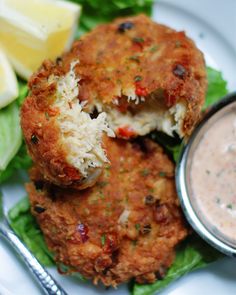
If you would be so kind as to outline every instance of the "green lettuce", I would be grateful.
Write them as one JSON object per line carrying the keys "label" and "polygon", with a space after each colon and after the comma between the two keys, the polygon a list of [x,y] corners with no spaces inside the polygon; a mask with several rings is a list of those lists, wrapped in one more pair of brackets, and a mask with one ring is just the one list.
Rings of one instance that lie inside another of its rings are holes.
{"label": "green lettuce", "polygon": [[9,179],[16,170],[21,169],[28,169],[32,163],[30,158],[27,153],[25,143],[23,142],[19,116],[20,107],[24,100],[28,92],[27,84],[21,80],[18,80],[19,90],[19,96],[16,101],[12,103],[5,108],[0,110],[0,168],[0,184]]}
{"label": "green lettuce", "polygon": [[22,135],[19,120],[19,110],[18,106],[16,102],[12,103],[6,107],[0,110],[0,127],[1,125],[0,132],[0,171],[4,171],[11,160],[15,155],[20,147],[22,142]]}
{"label": "green lettuce", "polygon": [[15,233],[18,235],[25,244],[42,264],[46,266],[50,266],[54,265],[52,253],[48,249],[45,242],[41,231],[34,218],[30,212],[30,206],[28,198],[24,198],[11,209],[8,214],[10,224]]}
{"label": "green lettuce", "polygon": [[[21,239],[31,252],[32,252],[42,265],[47,266],[45,267],[55,266],[54,257],[53,253],[49,250],[47,246],[41,231],[35,219],[32,215],[30,211],[30,206],[28,198],[24,198],[18,202],[8,213],[8,218],[10,225],[13,230]],[[74,273],[72,276],[82,281],[88,281],[83,276],[78,273]],[[66,266],[60,263],[60,269],[65,273],[71,270]],[[0,194],[0,215],[1,213],[1,201],[2,199]]]}
{"label": "green lettuce", "polygon": [[151,295],[160,291],[166,287],[172,282],[177,280],[177,279],[190,272],[199,268],[201,268],[218,259],[224,256],[204,242],[194,234],[193,236],[182,243],[178,248],[176,252],[176,257],[174,262],[168,271],[164,279],[159,280],[152,284],[136,284],[133,286],[132,295]]}
{"label": "green lettuce", "polygon": [[20,148],[17,153],[14,157],[10,162],[6,169],[2,171],[0,171],[0,184],[6,181],[18,170],[27,170],[31,167],[32,163],[32,161],[27,152],[26,146],[24,142],[23,142],[20,147]]}
{"label": "green lettuce", "polygon": [[68,0],[82,5],[82,13],[79,26],[76,37],[78,37],[85,33],[89,31],[97,25],[101,23],[105,23],[110,21],[117,17],[128,15],[134,15],[140,13],[144,13],[150,15],[152,11],[153,0],[112,0],[108,1],[98,0]]}
{"label": "green lettuce", "polygon": [[207,73],[208,87],[207,91],[206,100],[203,109],[205,109],[218,101],[218,100],[224,96],[228,93],[227,86],[227,82],[224,80],[221,72],[214,69],[210,67],[207,67]]}

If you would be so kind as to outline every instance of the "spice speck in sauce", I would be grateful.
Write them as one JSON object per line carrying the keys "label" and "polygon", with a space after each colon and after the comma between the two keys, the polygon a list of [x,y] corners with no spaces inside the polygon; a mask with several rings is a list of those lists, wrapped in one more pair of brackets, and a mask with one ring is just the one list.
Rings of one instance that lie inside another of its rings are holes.
{"label": "spice speck in sauce", "polygon": [[194,153],[190,171],[190,186],[192,194],[200,214],[205,218],[208,223],[216,228],[218,232],[231,240],[236,240],[236,154],[236,140],[236,113],[231,111],[224,115],[212,124],[201,139]]}

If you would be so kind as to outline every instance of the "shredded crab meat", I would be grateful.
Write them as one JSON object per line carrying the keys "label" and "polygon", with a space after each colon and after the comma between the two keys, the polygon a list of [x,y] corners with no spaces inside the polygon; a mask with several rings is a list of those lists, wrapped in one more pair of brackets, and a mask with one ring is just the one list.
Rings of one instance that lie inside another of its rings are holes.
{"label": "shredded crab meat", "polygon": [[183,133],[182,130],[184,118],[186,114],[186,108],[185,104],[181,102],[168,109],[160,108],[156,103],[149,105],[145,103],[140,110],[134,114],[129,111],[123,113],[115,108],[105,107],[97,101],[96,103],[96,107],[99,112],[103,110],[107,111],[107,119],[108,123],[112,130],[116,131],[120,128],[126,126],[130,127],[137,135],[143,136],[149,133],[154,130],[158,130],[164,132],[172,137],[174,132],[178,133],[180,137],[183,137]]}
{"label": "shredded crab meat", "polygon": [[133,88],[131,88],[123,90],[123,93],[126,97],[127,95],[127,101],[130,102],[134,102],[136,106],[137,105],[141,102],[145,102],[145,97],[143,96],[139,96],[135,93],[135,89]]}
{"label": "shredded crab meat", "polygon": [[55,77],[52,79],[57,81],[57,97],[54,106],[60,109],[60,114],[58,117],[58,124],[61,132],[63,145],[66,147],[67,153],[67,159],[69,163],[79,170],[84,177],[87,177],[89,169],[104,166],[104,163],[109,162],[105,153],[102,147],[102,139],[103,133],[107,133],[108,136],[115,137],[114,132],[109,127],[106,120],[106,113],[104,112],[100,113],[97,118],[93,119],[90,116],[87,112],[83,111],[83,108],[86,102],[81,103],[78,99],[79,91],[79,84],[80,78],[76,77],[74,70],[75,66],[80,62],[76,61],[71,63],[69,72],[64,77]]}
{"label": "shredded crab meat", "polygon": [[128,221],[128,219],[130,214],[130,210],[126,209],[124,209],[124,210],[121,214],[118,220],[118,223],[122,225],[125,225]]}

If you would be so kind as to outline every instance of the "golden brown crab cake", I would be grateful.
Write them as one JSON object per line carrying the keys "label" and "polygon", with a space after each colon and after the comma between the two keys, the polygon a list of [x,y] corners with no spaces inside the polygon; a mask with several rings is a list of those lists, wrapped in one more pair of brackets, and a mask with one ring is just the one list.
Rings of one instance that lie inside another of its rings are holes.
{"label": "golden brown crab cake", "polygon": [[[204,60],[202,55],[191,40],[187,38],[183,32],[177,32],[165,26],[157,24],[144,15],[117,19],[113,23],[99,26],[75,43],[70,52],[65,54],[54,63],[46,61],[37,73],[32,76],[29,82],[30,93],[23,105],[21,115],[21,125],[30,154],[46,179],[57,185],[68,186],[81,189],[93,185],[108,160],[102,146],[102,136],[104,132],[113,137],[112,129],[119,136],[127,139],[139,135],[144,135],[155,129],[161,130],[171,135],[174,131],[183,136],[190,133],[199,116],[204,99],[206,87],[206,76]],[[95,117],[94,110],[99,113]]]}
{"label": "golden brown crab cake", "polygon": [[29,153],[46,180],[58,185],[64,186],[68,186],[80,189],[93,185],[104,167],[108,162],[108,160],[102,146],[102,137],[104,132],[113,137],[113,133],[106,124],[106,113],[99,114],[97,118],[93,118],[87,113],[85,104],[78,99],[79,91],[79,82],[80,78],[75,74],[75,68],[78,63],[75,59],[66,67],[61,67],[49,61],[44,62],[42,66],[38,72],[32,76],[29,82],[29,94],[24,103],[21,110],[21,125]]}
{"label": "golden brown crab cake", "polygon": [[174,260],[176,245],[186,237],[188,231],[179,204],[176,193],[174,179],[174,165],[163,152],[162,148],[150,140],[142,138],[131,142],[123,140],[107,138],[105,143],[110,161],[110,166],[105,169],[96,184],[92,187],[80,191],[59,188],[44,182],[35,169],[31,174],[32,183],[27,185],[31,206],[32,213],[36,218],[44,234],[49,249],[54,252],[56,261],[59,267],[61,263],[69,267],[72,272],[78,272],[87,278],[92,279],[95,284],[100,281],[107,286],[115,286],[132,278],[141,283],[146,282],[151,283],[163,276]]}
{"label": "golden brown crab cake", "polygon": [[113,129],[118,136],[125,138],[146,134],[153,130],[157,129],[170,135],[176,132],[182,137],[189,134],[199,117],[204,100],[207,85],[205,64],[203,55],[191,39],[186,36],[184,32],[178,32],[166,26],[155,23],[145,15],[115,19],[113,23],[101,25],[75,42],[70,52],[64,55],[62,62],[66,64],[75,58],[79,57],[80,65],[76,70],[81,77],[80,99],[90,101],[91,105],[96,105],[99,112],[103,111],[107,113],[109,126]]}

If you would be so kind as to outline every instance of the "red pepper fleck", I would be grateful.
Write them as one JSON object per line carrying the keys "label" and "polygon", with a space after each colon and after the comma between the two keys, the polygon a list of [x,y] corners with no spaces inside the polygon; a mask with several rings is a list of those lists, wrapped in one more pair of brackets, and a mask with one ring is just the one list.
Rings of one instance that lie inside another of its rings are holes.
{"label": "red pepper fleck", "polygon": [[144,39],[140,37],[136,37],[131,40],[133,41],[131,49],[135,51],[142,51],[144,46]]}
{"label": "red pepper fleck", "polygon": [[168,208],[166,204],[159,204],[158,206],[157,204],[154,215],[155,219],[158,224],[169,224],[171,220],[171,218],[172,218]]}
{"label": "red pepper fleck", "polygon": [[143,45],[144,44],[140,43],[133,42],[131,48],[132,51],[136,51],[139,52],[143,50]]}
{"label": "red pepper fleck", "polygon": [[135,91],[136,95],[140,96],[144,96],[144,97],[148,95],[148,91],[147,90],[145,87],[141,87],[139,82],[138,82],[136,83],[135,84]]}
{"label": "red pepper fleck", "polygon": [[83,243],[84,243],[89,239],[88,234],[88,227],[82,223],[79,223],[77,227],[77,231],[79,232],[82,242]]}
{"label": "red pepper fleck", "polygon": [[126,104],[121,104],[118,106],[117,107],[118,110],[122,113],[128,112],[127,111],[129,104],[128,103]]}
{"label": "red pepper fleck", "polygon": [[123,126],[118,128],[116,133],[117,133],[118,136],[123,138],[125,139],[129,139],[135,136],[136,134],[134,130],[129,126]]}
{"label": "red pepper fleck", "polygon": [[118,245],[117,236],[114,234],[110,234],[106,236],[106,239],[105,244],[103,248],[103,251],[106,253],[111,253],[115,251],[117,249]]}
{"label": "red pepper fleck", "polygon": [[168,107],[169,107],[173,106],[176,102],[176,97],[173,95],[166,94],[165,97],[165,102],[167,106]]}
{"label": "red pepper fleck", "polygon": [[81,175],[78,172],[74,167],[73,167],[68,166],[63,169],[64,172],[70,179],[75,180],[79,180],[81,179]]}

